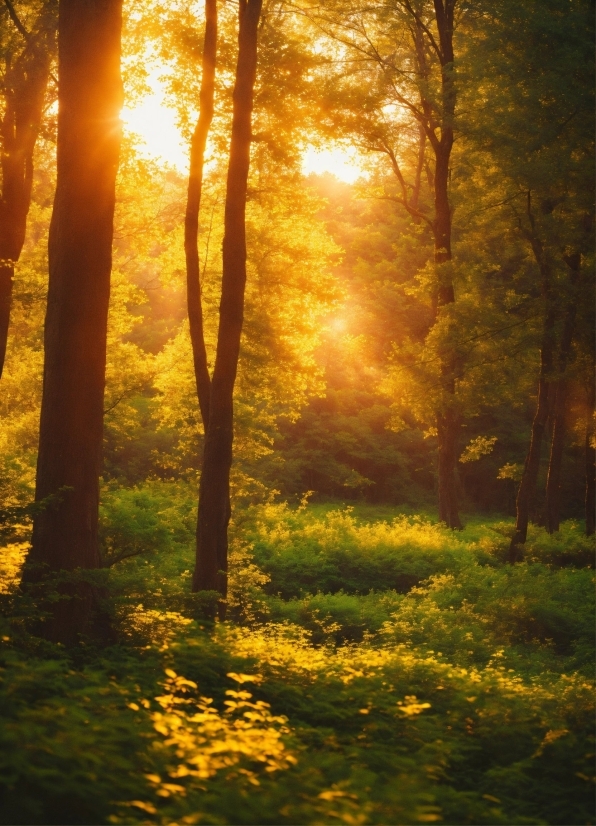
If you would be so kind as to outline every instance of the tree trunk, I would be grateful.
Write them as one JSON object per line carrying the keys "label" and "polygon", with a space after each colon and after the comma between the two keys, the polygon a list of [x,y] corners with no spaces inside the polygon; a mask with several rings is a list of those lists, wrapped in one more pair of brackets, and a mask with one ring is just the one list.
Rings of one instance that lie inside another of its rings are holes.
{"label": "tree trunk", "polygon": [[439,505],[439,519],[451,528],[459,530],[462,526],[459,518],[458,509],[457,446],[457,432],[459,425],[455,412],[452,407],[447,407],[445,411],[437,416],[438,444],[438,483]]}
{"label": "tree trunk", "polygon": [[[437,412],[439,519],[452,529],[462,529],[458,508],[458,488],[457,447],[459,428],[459,418],[457,414],[455,385],[456,371],[456,357],[454,352],[446,350],[440,354],[441,370],[442,409]],[[441,309],[455,302],[455,294],[450,273],[442,266],[451,260],[451,209],[449,199],[449,163],[453,140],[453,130],[447,126],[442,131],[441,141],[435,149],[435,218],[434,222],[435,262],[437,269],[437,284],[433,301],[436,317],[440,317]]]}
{"label": "tree trunk", "polygon": [[19,259],[25,239],[26,224],[31,198],[33,171],[33,154],[41,122],[51,62],[55,51],[56,13],[56,1],[52,0],[44,5],[31,32],[26,32],[10,4],[9,9],[25,41],[25,45],[19,56],[8,66],[3,83],[4,113],[0,123],[2,187],[0,199],[0,378],[2,375],[6,352],[15,264]]}
{"label": "tree trunk", "polygon": [[532,229],[526,236],[530,242],[541,273],[542,293],[545,304],[545,312],[541,345],[537,406],[532,425],[530,443],[516,501],[516,525],[509,549],[509,563],[514,563],[521,560],[523,554],[520,546],[526,542],[531,500],[535,490],[539,469],[543,437],[549,414],[549,392],[552,375],[555,340],[555,328],[556,310],[552,292],[550,265],[545,257],[542,245],[535,233],[531,207],[531,196],[528,192],[528,216]]}
{"label": "tree trunk", "polygon": [[[451,274],[443,265],[452,260],[451,241],[451,206],[449,198],[449,180],[451,152],[453,147],[456,94],[453,75],[454,54],[453,49],[453,31],[455,0],[434,0],[435,17],[439,36],[441,59],[441,86],[442,116],[440,140],[434,142],[435,166],[434,182],[435,212],[434,224],[435,260],[438,281],[434,301],[437,319],[443,308],[455,302],[455,295]],[[456,409],[456,354],[450,350],[441,353],[441,373],[442,409],[437,413],[438,453],[439,518],[453,529],[462,529],[458,508],[458,487],[457,446],[459,427],[459,419]]]}
{"label": "tree trunk", "polygon": [[[32,548],[28,560],[31,579],[36,577],[35,568],[41,564],[52,572],[99,567],[97,533],[107,329],[116,174],[118,166],[121,131],[119,112],[123,99],[120,73],[121,0],[59,0],[59,101],[57,163],[57,184],[49,238],[49,287],[45,329],[45,356],[36,493],[37,502],[63,490],[62,499],[56,506],[45,508],[34,520]],[[70,641],[84,628],[92,604],[90,590],[81,585],[66,594],[77,598],[59,601],[44,631],[53,640]]]}
{"label": "tree trunk", "polygon": [[594,444],[593,420],[596,401],[596,385],[592,376],[590,387],[590,397],[587,415],[587,421],[585,443],[585,462],[586,472],[585,501],[586,535],[590,536],[595,533],[596,523],[596,447]]}
{"label": "tree trunk", "polygon": [[[426,147],[426,133],[421,125],[419,125],[419,139],[418,154],[416,170],[410,205],[413,210],[418,211],[422,179],[422,172],[424,167]],[[414,216],[415,223],[420,223],[420,217]]]}
{"label": "tree trunk", "polygon": [[209,414],[210,380],[204,336],[200,278],[200,267],[198,243],[200,205],[201,201],[205,149],[214,109],[214,95],[217,41],[217,0],[205,0],[205,28],[200,95],[200,115],[191,141],[190,166],[185,223],[185,248],[187,279],[187,301],[190,333],[198,400],[205,433],[207,429]]}
{"label": "tree trunk", "polygon": [[227,184],[224,226],[222,292],[216,357],[211,388],[209,413],[200,486],[197,530],[196,563],[193,579],[193,590],[218,591],[224,601],[227,593],[227,530],[230,517],[229,488],[233,435],[233,393],[239,355],[243,318],[246,265],[245,213],[251,139],[251,120],[257,60],[257,36],[262,0],[241,0],[239,12],[239,50],[233,101],[233,116]]}
{"label": "tree trunk", "polygon": [[555,395],[553,419],[553,431],[546,489],[546,528],[549,533],[558,532],[560,525],[560,498],[561,472],[565,433],[565,421],[567,390],[567,383],[565,373],[571,350],[577,310],[578,297],[577,292],[580,277],[581,255],[577,253],[566,257],[566,262],[570,269],[570,287],[571,293],[566,312],[559,351],[558,377],[555,388]]}

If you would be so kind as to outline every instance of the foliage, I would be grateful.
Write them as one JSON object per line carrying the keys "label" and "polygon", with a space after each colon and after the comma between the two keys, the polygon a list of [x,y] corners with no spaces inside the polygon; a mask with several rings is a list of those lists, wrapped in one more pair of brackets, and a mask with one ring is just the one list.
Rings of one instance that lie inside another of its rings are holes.
{"label": "foliage", "polygon": [[[111,567],[104,585],[104,605],[111,617],[111,643],[90,637],[71,650],[51,646],[25,629],[14,588],[5,605],[0,666],[3,765],[0,816],[3,823],[417,823],[584,823],[590,821],[591,686],[587,678],[593,641],[592,572],[581,565],[590,545],[572,522],[554,539],[535,528],[529,541],[530,560],[513,567],[502,563],[510,523],[473,521],[457,535],[429,521],[363,505],[348,510],[304,503],[299,509],[272,503],[252,507],[234,525],[232,622],[212,624],[188,593],[192,548],[194,495],[191,486],[157,481],[131,490],[111,489],[104,498],[103,535],[115,545],[146,550]],[[286,600],[263,592],[287,590],[300,552],[309,575],[299,583],[304,595]],[[401,594],[391,588],[396,570],[415,573],[417,585]],[[361,573],[370,567],[377,580],[371,592],[346,563],[352,557]],[[561,568],[555,554],[566,541],[576,549]],[[259,567],[277,558],[267,576]]]}
{"label": "foliage", "polygon": [[362,523],[353,516],[350,508],[324,511],[319,518],[303,509],[295,511],[282,504],[265,506],[257,511],[256,524],[248,532],[257,564],[271,577],[266,590],[285,599],[319,591],[334,593],[342,589],[347,593],[364,593],[391,588],[404,592],[436,571],[459,570],[468,564],[464,538],[420,516],[396,516],[389,522]]}

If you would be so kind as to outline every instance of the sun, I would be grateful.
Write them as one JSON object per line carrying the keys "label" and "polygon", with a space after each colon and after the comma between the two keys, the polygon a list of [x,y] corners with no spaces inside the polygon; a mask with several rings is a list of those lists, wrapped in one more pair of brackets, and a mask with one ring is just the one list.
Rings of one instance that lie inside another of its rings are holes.
{"label": "sun", "polygon": [[165,91],[163,83],[157,73],[151,73],[148,79],[149,92],[132,106],[125,106],[121,113],[124,131],[137,137],[141,141],[140,151],[150,157],[176,168],[183,173],[188,173],[188,159],[189,149],[185,144],[176,123],[176,117],[173,109],[165,105]]}

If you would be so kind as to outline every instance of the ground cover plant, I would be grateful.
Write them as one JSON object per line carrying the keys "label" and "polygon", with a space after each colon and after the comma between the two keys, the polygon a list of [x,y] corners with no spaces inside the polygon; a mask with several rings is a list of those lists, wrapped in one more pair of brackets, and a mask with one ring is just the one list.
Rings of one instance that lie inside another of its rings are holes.
{"label": "ground cover plant", "polygon": [[[581,556],[591,547],[572,521],[555,538],[536,528],[529,539],[528,561],[512,567],[504,562],[511,522],[478,519],[456,534],[424,516],[406,516],[388,508],[266,504],[250,507],[234,530],[229,619],[222,623],[209,618],[209,607],[188,592],[193,538],[187,486],[150,485],[106,494],[102,530],[105,544],[142,551],[102,571],[103,609],[111,620],[73,652],[32,635],[12,571],[4,571],[1,691],[3,763],[0,810],[2,823],[475,823],[592,823],[592,733],[593,572]],[[146,542],[148,501],[156,535],[167,534],[157,545]],[[355,589],[355,570],[368,564],[370,578]],[[296,556],[304,554],[306,576],[294,577]],[[563,543],[572,549],[568,560],[558,557]]]}

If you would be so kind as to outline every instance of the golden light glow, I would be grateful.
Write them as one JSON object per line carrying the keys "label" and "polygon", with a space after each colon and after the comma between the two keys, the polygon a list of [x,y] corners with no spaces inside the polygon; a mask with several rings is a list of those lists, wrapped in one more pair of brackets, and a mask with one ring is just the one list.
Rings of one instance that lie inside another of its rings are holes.
{"label": "golden light glow", "polygon": [[341,317],[335,317],[329,322],[328,327],[330,333],[337,335],[343,334],[347,329],[347,322],[345,318]]}
{"label": "golden light glow", "polygon": [[148,78],[149,92],[132,106],[124,106],[121,116],[125,133],[134,134],[142,143],[139,150],[151,157],[173,166],[183,173],[188,172],[188,150],[183,141],[176,123],[175,111],[164,104],[165,92],[163,82],[159,79],[160,70],[154,70]]}
{"label": "golden light glow", "polygon": [[[188,170],[188,149],[176,124],[176,116],[173,109],[165,105],[165,90],[159,74],[164,70],[155,68],[150,74],[147,80],[150,91],[134,104],[123,108],[121,116],[125,133],[134,134],[141,142],[139,150],[147,155],[177,168],[181,173],[186,174]],[[352,183],[364,174],[363,157],[353,148],[330,144],[322,149],[308,146],[303,154],[302,169],[305,176],[312,173],[321,174],[327,172],[348,183]]]}
{"label": "golden light glow", "polygon": [[302,166],[303,172],[307,175],[311,173],[321,174],[328,172],[344,182],[352,183],[364,174],[363,159],[356,149],[335,145],[331,145],[322,149],[318,149],[312,146],[307,147],[303,155]]}

